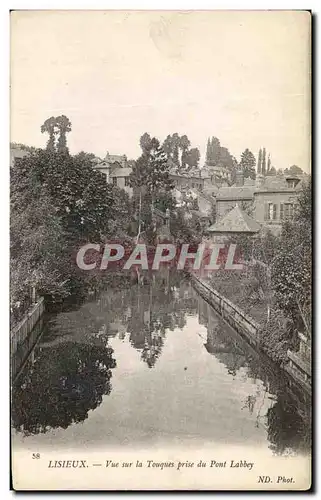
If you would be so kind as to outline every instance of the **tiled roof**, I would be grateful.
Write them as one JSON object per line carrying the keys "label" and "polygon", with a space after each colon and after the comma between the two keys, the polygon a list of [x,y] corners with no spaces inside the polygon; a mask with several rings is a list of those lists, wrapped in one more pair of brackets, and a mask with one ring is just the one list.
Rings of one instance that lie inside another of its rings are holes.
{"label": "tiled roof", "polygon": [[188,190],[197,198],[202,198],[209,202],[210,204],[214,205],[215,203],[215,198],[210,195],[205,194],[205,193],[200,191],[195,188],[192,188]]}
{"label": "tiled roof", "polygon": [[216,196],[217,200],[236,200],[249,199],[253,198],[254,190],[255,190],[255,186],[232,186],[230,187],[221,187],[218,191]]}
{"label": "tiled roof", "polygon": [[257,233],[260,229],[260,224],[253,219],[247,214],[237,205],[226,214],[217,222],[208,228],[209,233]]}
{"label": "tiled roof", "polygon": [[259,190],[266,191],[281,191],[285,190],[289,188],[287,183],[285,177],[280,175],[277,175],[273,176],[266,176],[262,185],[257,188],[257,191],[261,191]]}

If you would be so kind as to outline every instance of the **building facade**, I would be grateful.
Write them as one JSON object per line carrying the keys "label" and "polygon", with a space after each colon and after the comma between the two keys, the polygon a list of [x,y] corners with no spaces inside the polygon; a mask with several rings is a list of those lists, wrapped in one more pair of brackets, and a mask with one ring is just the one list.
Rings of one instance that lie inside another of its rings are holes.
{"label": "building facade", "polygon": [[96,158],[93,161],[93,168],[99,171],[105,175],[107,183],[112,184],[120,188],[125,190],[131,197],[133,192],[133,191],[130,185],[129,179],[132,169],[128,164],[126,155],[110,155],[108,151],[104,159]]}
{"label": "building facade", "polygon": [[277,175],[263,178],[260,176],[257,177],[257,184],[254,193],[254,218],[261,224],[263,228],[268,229],[275,234],[279,234],[282,223],[285,219],[289,219],[293,218],[298,198],[303,186],[304,180],[294,177],[289,177]]}

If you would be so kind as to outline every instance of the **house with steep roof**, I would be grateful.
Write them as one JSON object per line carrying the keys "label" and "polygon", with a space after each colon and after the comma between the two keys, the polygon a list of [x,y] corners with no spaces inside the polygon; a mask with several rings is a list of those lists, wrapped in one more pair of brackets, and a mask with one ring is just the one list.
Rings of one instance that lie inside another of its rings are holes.
{"label": "house with steep roof", "polygon": [[96,157],[92,160],[93,168],[99,171],[105,175],[107,183],[111,183],[124,190],[131,196],[133,191],[130,185],[129,178],[132,171],[132,168],[128,166],[127,158],[126,155],[110,155],[108,151],[104,159]]}
{"label": "house with steep roof", "polygon": [[219,220],[214,224],[207,229],[207,231],[211,236],[228,237],[235,235],[242,235],[253,236],[259,233],[261,229],[261,225],[257,221],[251,217],[236,203],[235,207],[229,211]]}

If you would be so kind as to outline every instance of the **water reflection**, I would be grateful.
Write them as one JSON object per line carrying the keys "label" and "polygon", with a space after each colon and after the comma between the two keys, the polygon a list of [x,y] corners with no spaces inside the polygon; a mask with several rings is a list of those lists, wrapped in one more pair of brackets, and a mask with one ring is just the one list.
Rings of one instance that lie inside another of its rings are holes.
{"label": "water reflection", "polygon": [[106,346],[107,338],[100,337],[93,342],[87,342],[83,343],[57,340],[49,340],[35,349],[34,354],[27,367],[17,380],[15,385],[12,409],[12,419],[14,428],[22,432],[26,435],[31,434],[43,433],[52,428],[60,427],[66,429],[70,424],[83,421],[88,417],[88,411],[94,409],[101,404],[103,396],[111,393],[110,381],[112,374],[111,369],[117,365],[112,356],[113,350]]}
{"label": "water reflection", "polygon": [[[273,453],[310,452],[310,429],[309,402],[300,394],[295,394],[286,386],[283,375],[270,362],[255,351],[217,315],[215,311],[193,290],[188,280],[165,270],[157,275],[144,276],[144,284],[136,284],[126,289],[112,289],[102,293],[97,300],[86,303],[77,310],[59,314],[51,319],[25,370],[19,377],[14,392],[12,414],[14,427],[25,435],[43,433],[53,428],[65,429],[72,424],[84,421],[90,411],[101,405],[104,409],[104,420],[116,437],[118,429],[127,429],[129,437],[133,420],[137,421],[134,431],[137,436],[141,425],[143,436],[152,428],[151,435],[160,435],[164,426],[170,421],[174,435],[198,435],[207,440],[224,439],[225,433],[237,442],[246,442],[250,436],[265,440]],[[119,390],[113,391],[112,396],[103,400],[103,396],[111,394],[111,378],[113,369],[114,384]],[[169,388],[165,378],[175,379],[175,388]],[[145,367],[143,372],[135,366],[138,351],[138,364]],[[94,435],[87,425],[88,442]],[[130,378],[125,366],[131,363]],[[117,358],[122,368],[116,369]],[[142,408],[142,393],[146,407]],[[148,390],[150,402],[145,398]],[[188,370],[182,373],[186,363]]]}
{"label": "water reflection", "polygon": [[[256,420],[257,427],[261,422],[266,427],[271,450],[276,454],[282,455],[296,451],[303,453],[309,453],[311,448],[311,429],[310,414],[311,400],[301,391],[292,392],[286,385],[283,374],[275,365],[264,359],[230,328],[223,321],[205,301],[199,298],[199,322],[207,327],[207,338],[204,346],[209,353],[213,355],[223,363],[234,380],[238,378],[248,378],[252,379],[256,387],[254,394],[249,394],[245,397],[242,409],[247,409],[251,415],[257,411]],[[261,410],[267,398],[270,402],[269,407],[262,420]]]}

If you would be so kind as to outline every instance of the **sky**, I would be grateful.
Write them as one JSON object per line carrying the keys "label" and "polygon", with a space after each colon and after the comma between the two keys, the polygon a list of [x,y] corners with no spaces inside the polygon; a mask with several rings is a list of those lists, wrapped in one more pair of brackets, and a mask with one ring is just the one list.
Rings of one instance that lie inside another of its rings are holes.
{"label": "sky", "polygon": [[129,159],[140,156],[139,138],[145,132],[162,140],[170,133],[187,134],[192,147],[199,147],[204,162],[207,138],[214,135],[239,160],[243,150],[248,147],[256,156],[260,147],[265,147],[277,169],[297,164],[305,171],[310,171],[310,15],[303,11],[113,11],[16,11],[11,14],[11,141],[42,147],[48,138],[40,132],[41,124],[50,116],[67,115],[72,123],[72,131],[67,137],[71,153],[86,151],[102,157],[106,154],[126,154]]}

